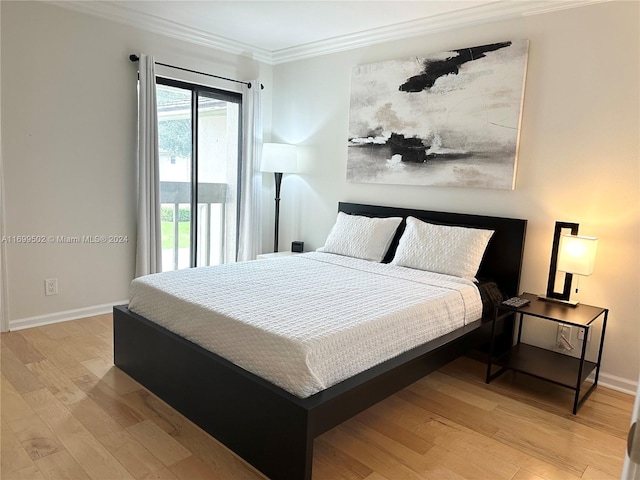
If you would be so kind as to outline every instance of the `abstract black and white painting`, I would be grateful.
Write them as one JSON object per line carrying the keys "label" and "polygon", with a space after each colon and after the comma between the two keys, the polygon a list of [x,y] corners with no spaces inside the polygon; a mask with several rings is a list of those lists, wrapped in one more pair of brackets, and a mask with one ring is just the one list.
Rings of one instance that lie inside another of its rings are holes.
{"label": "abstract black and white painting", "polygon": [[527,39],[453,50],[430,55],[357,66],[352,73],[347,170],[347,178],[349,182],[514,189],[515,175],[528,46]]}

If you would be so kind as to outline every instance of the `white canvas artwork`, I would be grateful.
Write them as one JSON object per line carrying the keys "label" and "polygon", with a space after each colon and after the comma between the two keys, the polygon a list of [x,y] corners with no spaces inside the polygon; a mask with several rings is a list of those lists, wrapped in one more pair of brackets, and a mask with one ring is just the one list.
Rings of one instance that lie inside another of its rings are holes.
{"label": "white canvas artwork", "polygon": [[510,189],[514,188],[528,46],[527,39],[453,50],[427,56],[356,66],[352,73],[347,170],[347,178],[349,182]]}

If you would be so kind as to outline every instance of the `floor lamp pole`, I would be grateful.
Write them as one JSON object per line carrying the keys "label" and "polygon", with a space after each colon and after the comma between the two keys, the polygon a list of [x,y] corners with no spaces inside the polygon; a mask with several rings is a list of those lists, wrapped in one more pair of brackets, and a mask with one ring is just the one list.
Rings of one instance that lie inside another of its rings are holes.
{"label": "floor lamp pole", "polygon": [[278,244],[279,222],[279,212],[280,194],[283,172],[274,172],[275,182],[275,220],[274,243],[274,253],[278,251]]}

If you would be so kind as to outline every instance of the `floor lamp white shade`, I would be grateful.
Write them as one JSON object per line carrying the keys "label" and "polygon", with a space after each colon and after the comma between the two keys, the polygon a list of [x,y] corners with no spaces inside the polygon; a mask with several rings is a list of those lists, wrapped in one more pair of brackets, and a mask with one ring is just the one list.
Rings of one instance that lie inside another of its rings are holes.
{"label": "floor lamp white shade", "polygon": [[298,173],[297,150],[295,145],[275,143],[264,143],[263,147],[261,168],[261,172],[285,173]]}
{"label": "floor lamp white shade", "polygon": [[287,144],[273,143],[264,143],[263,146],[261,168],[261,172],[273,172],[275,180],[275,216],[274,239],[274,252],[278,252],[279,214],[280,191],[283,173],[298,173],[297,151],[296,146]]}

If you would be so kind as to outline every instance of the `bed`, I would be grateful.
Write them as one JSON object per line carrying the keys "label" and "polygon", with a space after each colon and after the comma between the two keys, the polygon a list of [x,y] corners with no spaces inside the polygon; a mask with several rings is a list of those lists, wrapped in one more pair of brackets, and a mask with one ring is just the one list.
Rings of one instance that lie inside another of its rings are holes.
{"label": "bed", "polygon": [[[180,308],[167,314],[163,326],[129,310],[128,306],[114,307],[114,364],[193,421],[267,476],[276,479],[311,479],[314,438],[454,359],[486,344],[489,338],[492,324],[487,317],[449,328],[446,333],[409,348],[362,371],[327,383],[323,380],[311,387],[305,385],[300,392],[266,374],[256,374],[204,348],[171,330],[173,317],[198,317],[197,312]],[[394,236],[383,262],[388,263],[393,258],[409,217],[436,224],[488,229],[493,231],[477,276],[480,281],[491,280],[501,287],[504,296],[516,295],[518,291],[526,225],[524,220],[344,203],[339,203],[339,213],[378,218],[399,217],[403,219]],[[512,341],[512,318],[506,315],[497,325],[500,330],[495,349],[506,348]],[[321,253],[314,258],[289,259],[290,262],[325,262]],[[386,266],[374,267],[386,271]],[[250,350],[254,346],[247,340]],[[262,269],[269,270],[264,262]]]}

